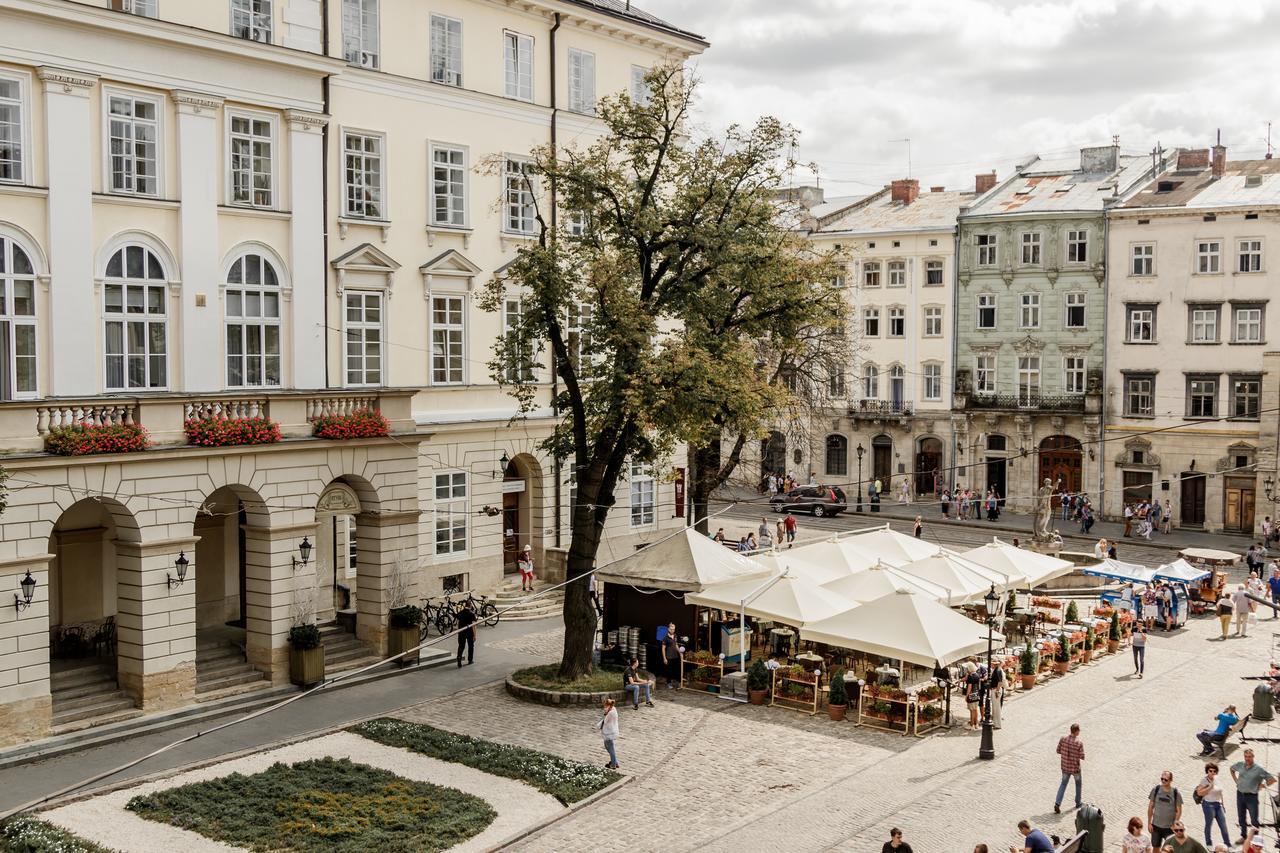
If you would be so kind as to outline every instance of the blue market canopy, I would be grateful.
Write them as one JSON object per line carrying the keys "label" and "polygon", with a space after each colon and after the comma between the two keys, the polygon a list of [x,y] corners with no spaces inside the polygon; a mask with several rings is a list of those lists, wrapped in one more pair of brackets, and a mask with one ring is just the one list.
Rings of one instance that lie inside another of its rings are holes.
{"label": "blue market canopy", "polygon": [[1155,578],[1190,584],[1198,582],[1210,576],[1210,570],[1191,565],[1185,559],[1179,558],[1170,563],[1162,565],[1155,571]]}
{"label": "blue market canopy", "polygon": [[1156,570],[1137,564],[1122,562],[1118,560],[1108,558],[1095,565],[1082,568],[1083,573],[1115,580],[1139,583],[1150,583],[1156,576]]}

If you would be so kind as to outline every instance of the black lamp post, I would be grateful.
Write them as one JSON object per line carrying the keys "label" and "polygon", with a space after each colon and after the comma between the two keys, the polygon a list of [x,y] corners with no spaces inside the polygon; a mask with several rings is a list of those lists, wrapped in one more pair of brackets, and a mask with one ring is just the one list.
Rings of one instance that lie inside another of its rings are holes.
{"label": "black lamp post", "polygon": [[[991,712],[992,697],[990,688],[986,686],[983,690],[984,699],[981,738],[978,758],[985,760],[991,760],[995,758]],[[1001,600],[992,583],[990,590],[984,597],[986,608],[986,620],[988,628],[987,669],[988,684],[991,680],[993,657],[993,632],[997,616],[997,610],[1001,604]]]}
{"label": "black lamp post", "polygon": [[188,569],[189,561],[185,556],[185,551],[180,551],[179,557],[175,559],[176,578],[167,574],[167,581],[170,589],[184,584]]}
{"label": "black lamp post", "polygon": [[293,565],[295,572],[299,566],[305,567],[308,563],[314,546],[309,541],[308,537],[304,536],[303,540],[299,545],[299,550],[300,558],[293,558]]}
{"label": "black lamp post", "polygon": [[37,582],[32,576],[28,569],[19,584],[22,592],[21,596],[15,594],[15,607],[18,613],[27,609],[32,603]]}
{"label": "black lamp post", "polygon": [[863,504],[861,482],[862,484],[862,462],[865,451],[864,447],[859,443],[856,448],[856,454],[858,465],[858,479],[857,494],[856,513],[863,513]]}

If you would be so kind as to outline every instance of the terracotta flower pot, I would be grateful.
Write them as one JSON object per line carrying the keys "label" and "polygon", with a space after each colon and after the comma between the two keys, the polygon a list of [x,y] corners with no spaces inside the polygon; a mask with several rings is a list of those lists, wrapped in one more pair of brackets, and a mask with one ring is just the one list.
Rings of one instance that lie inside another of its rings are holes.
{"label": "terracotta flower pot", "polygon": [[768,692],[767,690],[749,690],[749,703],[753,705],[762,706],[766,704]]}
{"label": "terracotta flower pot", "polygon": [[828,704],[827,709],[829,716],[832,721],[844,721],[849,705],[845,704],[840,705]]}
{"label": "terracotta flower pot", "polygon": [[1093,650],[1086,650],[1081,653],[1081,662],[1085,664],[1091,662],[1093,654]]}
{"label": "terracotta flower pot", "polygon": [[1118,649],[1120,644],[1120,640],[1107,640],[1107,649],[1108,653],[1115,653]]}
{"label": "terracotta flower pot", "polygon": [[1020,674],[1021,686],[1022,690],[1028,690],[1035,686],[1036,680],[1036,674]]}
{"label": "terracotta flower pot", "polygon": [[1070,665],[1070,661],[1055,661],[1053,664],[1053,668],[1054,672],[1060,675],[1065,675],[1069,671]]}

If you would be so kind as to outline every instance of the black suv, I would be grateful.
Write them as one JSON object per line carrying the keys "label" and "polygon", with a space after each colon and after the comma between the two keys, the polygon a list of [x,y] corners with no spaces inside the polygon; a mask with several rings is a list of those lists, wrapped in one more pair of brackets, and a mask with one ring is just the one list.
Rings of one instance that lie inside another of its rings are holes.
{"label": "black suv", "polygon": [[812,485],[799,487],[784,495],[775,495],[770,501],[771,508],[776,512],[808,512],[818,517],[834,516],[848,509],[846,495],[841,488],[833,486]]}

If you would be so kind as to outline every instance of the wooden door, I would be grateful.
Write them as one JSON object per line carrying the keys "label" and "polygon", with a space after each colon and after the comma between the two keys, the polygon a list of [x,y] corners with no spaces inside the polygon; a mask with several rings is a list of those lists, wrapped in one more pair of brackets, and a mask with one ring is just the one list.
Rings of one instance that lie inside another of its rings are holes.
{"label": "wooden door", "polygon": [[1244,533],[1250,533],[1253,527],[1254,503],[1255,497],[1254,490],[1238,483],[1234,484],[1229,481],[1224,491],[1224,530],[1229,532]]}
{"label": "wooden door", "polygon": [[872,480],[879,479],[884,484],[888,482],[891,475],[891,468],[892,446],[888,444],[873,444],[873,463]]}
{"label": "wooden door", "polygon": [[1206,480],[1204,474],[1192,472],[1183,472],[1181,479],[1181,514],[1180,521],[1181,525],[1203,525],[1205,517],[1205,492]]}
{"label": "wooden door", "polygon": [[1070,436],[1056,435],[1044,439],[1040,445],[1040,454],[1039,477],[1035,484],[1037,491],[1046,478],[1054,487],[1053,507],[1059,507],[1058,495],[1063,490],[1070,494],[1079,494],[1082,490],[1082,454],[1080,442]]}

